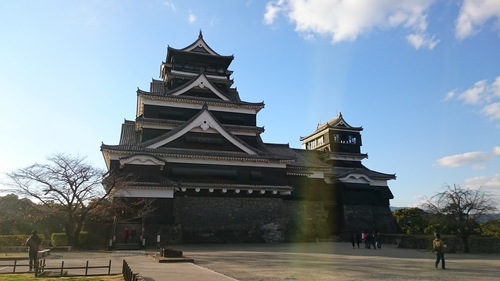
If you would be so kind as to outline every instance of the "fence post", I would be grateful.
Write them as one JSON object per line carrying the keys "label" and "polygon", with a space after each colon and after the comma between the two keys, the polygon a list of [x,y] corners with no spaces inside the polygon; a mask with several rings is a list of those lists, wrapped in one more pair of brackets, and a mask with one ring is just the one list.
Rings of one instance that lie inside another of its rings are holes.
{"label": "fence post", "polygon": [[60,276],[62,277],[63,276],[64,262],[65,261],[62,261],[61,266]]}
{"label": "fence post", "polygon": [[14,274],[16,270],[17,260],[14,260],[13,272]]}
{"label": "fence post", "polygon": [[112,275],[110,274],[111,270],[111,260],[109,260],[108,271],[108,275]]}
{"label": "fence post", "polygon": [[85,272],[85,276],[87,276],[89,262],[87,259],[86,263]]}

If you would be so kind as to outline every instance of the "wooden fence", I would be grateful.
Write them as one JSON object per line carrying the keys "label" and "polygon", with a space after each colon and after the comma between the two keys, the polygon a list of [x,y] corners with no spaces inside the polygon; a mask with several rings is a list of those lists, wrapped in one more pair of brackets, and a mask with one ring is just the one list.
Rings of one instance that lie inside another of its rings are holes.
{"label": "wooden fence", "polygon": [[139,281],[143,280],[139,273],[134,273],[131,269],[126,260],[123,260],[123,262],[122,273],[125,280],[126,281]]}
{"label": "wooden fence", "polygon": [[[85,266],[65,266],[63,260],[60,267],[47,267],[45,259],[39,259],[35,266],[35,272],[34,270],[35,277],[41,276],[45,272],[49,270],[57,270],[59,276],[94,276],[103,275],[102,273],[98,274],[89,274],[89,269],[108,269],[107,275],[111,275],[111,259],[107,265],[95,265],[89,266],[89,262],[87,259]],[[18,264],[18,260],[14,260],[14,264],[0,264],[0,267],[4,267],[8,268],[11,267],[14,269],[11,271],[0,272],[5,274],[8,273],[25,273],[28,271],[19,271],[18,268],[21,267],[29,267],[29,264]],[[86,270],[84,274],[68,274],[67,271],[70,270],[82,270]]]}

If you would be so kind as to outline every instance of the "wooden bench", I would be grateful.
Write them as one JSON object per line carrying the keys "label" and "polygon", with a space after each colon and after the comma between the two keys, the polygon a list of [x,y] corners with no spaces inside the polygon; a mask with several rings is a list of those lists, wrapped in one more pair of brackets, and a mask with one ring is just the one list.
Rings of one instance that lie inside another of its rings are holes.
{"label": "wooden bench", "polygon": [[72,247],[70,246],[53,246],[49,248],[54,251],[62,251],[60,250],[71,251],[72,249]]}
{"label": "wooden bench", "polygon": [[50,249],[46,249],[38,251],[38,254],[37,256],[40,260],[40,258],[44,258],[48,256],[49,254],[50,256]]}

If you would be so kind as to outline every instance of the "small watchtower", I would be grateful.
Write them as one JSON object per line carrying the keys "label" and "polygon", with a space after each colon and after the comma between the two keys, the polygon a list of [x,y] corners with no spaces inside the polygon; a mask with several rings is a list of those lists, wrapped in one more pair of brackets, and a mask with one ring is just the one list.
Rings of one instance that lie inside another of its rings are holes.
{"label": "small watchtower", "polygon": [[327,122],[322,124],[319,124],[313,133],[305,137],[301,137],[302,144],[302,148],[308,150],[315,150],[327,152],[330,152],[326,160],[343,160],[360,161],[365,158],[367,158],[367,154],[361,154],[361,148],[362,144],[361,135],[362,127],[354,127],[348,124],[344,119],[340,112],[338,115]]}

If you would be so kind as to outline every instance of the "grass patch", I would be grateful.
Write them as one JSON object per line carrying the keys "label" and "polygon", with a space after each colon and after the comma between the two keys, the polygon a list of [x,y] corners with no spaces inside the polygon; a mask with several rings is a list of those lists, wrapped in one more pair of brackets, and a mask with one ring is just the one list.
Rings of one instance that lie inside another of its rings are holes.
{"label": "grass patch", "polygon": [[33,274],[7,274],[5,275],[0,275],[0,280],[5,281],[31,281],[35,280],[40,281],[62,281],[60,280],[67,281],[124,281],[123,275],[110,275],[87,277],[40,277],[35,279]]}

